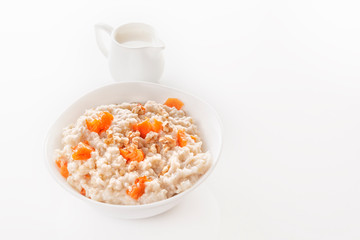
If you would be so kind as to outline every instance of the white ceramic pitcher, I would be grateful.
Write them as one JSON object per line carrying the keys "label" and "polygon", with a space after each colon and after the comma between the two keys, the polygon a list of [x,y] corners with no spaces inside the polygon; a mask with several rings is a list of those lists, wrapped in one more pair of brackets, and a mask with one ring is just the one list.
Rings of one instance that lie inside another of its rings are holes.
{"label": "white ceramic pitcher", "polygon": [[[164,43],[158,39],[154,30],[151,26],[143,23],[129,23],[124,25],[114,28],[106,24],[95,24],[95,30],[96,38],[98,46],[101,51],[108,60],[109,68],[112,75],[115,81],[146,81],[155,82],[159,81],[164,69],[164,59],[163,55]],[[105,44],[102,39],[101,32],[107,33],[110,37],[110,44]]]}

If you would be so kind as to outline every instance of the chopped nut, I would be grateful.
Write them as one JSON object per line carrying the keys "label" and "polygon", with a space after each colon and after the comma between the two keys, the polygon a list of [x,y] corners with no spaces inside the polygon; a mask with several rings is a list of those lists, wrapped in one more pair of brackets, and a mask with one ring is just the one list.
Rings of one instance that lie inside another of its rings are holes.
{"label": "chopped nut", "polygon": [[140,104],[139,104],[133,108],[132,111],[132,112],[137,114],[139,115],[143,115],[145,114],[145,110],[144,106],[143,106]]}
{"label": "chopped nut", "polygon": [[129,171],[135,171],[136,170],[138,166],[138,162],[136,161],[131,161],[128,168]]}
{"label": "chopped nut", "polygon": [[166,165],[162,170],[160,174],[159,175],[161,176],[167,173],[170,167],[169,165]]}
{"label": "chopped nut", "polygon": [[114,139],[115,143],[120,147],[118,148],[123,148],[125,146],[129,144],[129,139],[125,137],[122,137],[114,136]]}
{"label": "chopped nut", "polygon": [[142,147],[144,142],[144,141],[140,136],[140,132],[138,131],[130,131],[127,133],[127,137],[126,139],[128,140],[125,145],[121,146],[122,147],[126,146],[130,144],[134,144],[135,145],[138,147]]}
{"label": "chopped nut", "polygon": [[163,149],[163,152],[164,154],[168,152],[171,148],[169,146],[165,146]]}
{"label": "chopped nut", "polygon": [[165,121],[163,125],[163,130],[165,133],[169,133],[173,131],[173,129],[170,125],[170,122],[169,121]]}
{"label": "chopped nut", "polygon": [[143,139],[140,137],[134,137],[132,140],[132,144],[136,145],[138,147],[142,147],[142,145]]}
{"label": "chopped nut", "polygon": [[121,169],[119,172],[120,176],[124,176],[126,172],[124,169]]}
{"label": "chopped nut", "polygon": [[113,136],[113,134],[112,133],[107,131],[107,138],[103,141],[108,145],[113,144],[115,142]]}
{"label": "chopped nut", "polygon": [[159,138],[160,144],[161,142],[164,148],[167,147],[169,148],[177,146],[176,145],[176,140],[171,137],[173,136],[169,135],[164,135],[166,136],[160,138],[160,140]]}
{"label": "chopped nut", "polygon": [[[129,139],[129,143],[133,143],[134,138],[138,137],[140,136],[140,132],[138,131],[129,131],[127,134],[127,138]],[[136,138],[135,141],[137,140]]]}
{"label": "chopped nut", "polygon": [[157,141],[158,135],[158,133],[154,132],[149,132],[146,137],[145,140],[146,143],[154,142]]}
{"label": "chopped nut", "polygon": [[159,145],[155,143],[156,144],[151,145],[150,149],[148,150],[152,153],[159,153],[160,151],[160,146]]}
{"label": "chopped nut", "polygon": [[159,144],[155,144],[156,152],[159,153],[160,153],[161,149]]}
{"label": "chopped nut", "polygon": [[163,108],[161,108],[160,111],[160,113],[163,117],[168,118],[169,117],[169,113]]}

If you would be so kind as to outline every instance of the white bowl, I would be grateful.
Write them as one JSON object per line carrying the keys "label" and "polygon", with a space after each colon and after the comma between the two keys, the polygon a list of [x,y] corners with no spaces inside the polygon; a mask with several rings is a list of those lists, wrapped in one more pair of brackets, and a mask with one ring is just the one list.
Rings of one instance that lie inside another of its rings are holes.
{"label": "white bowl", "polygon": [[[211,173],[214,169],[219,159],[222,146],[222,138],[221,123],[217,114],[212,107],[203,101],[196,97],[178,90],[153,83],[139,82],[121,82],[107,85],[96,89],[88,93],[79,99],[68,108],[56,121],[50,129],[45,144],[45,154],[46,164],[51,174],[59,185],[75,197],[91,205],[99,210],[121,218],[132,219],[150,217],[161,213],[173,207],[185,196],[192,190],[199,186]],[[74,122],[83,114],[85,110],[100,105],[127,102],[145,102],[150,99],[161,103],[170,97],[178,98],[185,103],[183,108],[186,113],[194,119],[200,131],[200,135],[204,143],[203,148],[211,153],[212,161],[212,167],[199,179],[194,186],[184,192],[165,200],[143,205],[116,205],[98,202],[84,197],[72,188],[60,174],[54,162],[55,150],[61,148],[61,140],[63,128]]]}

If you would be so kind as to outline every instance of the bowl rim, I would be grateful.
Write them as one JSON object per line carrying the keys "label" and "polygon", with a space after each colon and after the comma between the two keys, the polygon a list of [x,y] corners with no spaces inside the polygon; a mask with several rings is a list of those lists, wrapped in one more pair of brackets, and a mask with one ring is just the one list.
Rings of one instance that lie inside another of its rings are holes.
{"label": "bowl rim", "polygon": [[[205,181],[214,170],[220,159],[222,153],[223,145],[223,125],[221,120],[218,114],[214,108],[209,104],[200,98],[194,95],[178,89],[176,88],[156,83],[137,81],[125,81],[123,82],[116,82],[104,84],[94,88],[86,92],[76,99],[61,112],[47,130],[46,136],[43,143],[45,164],[48,172],[52,177],[63,189],[77,198],[84,201],[87,201],[88,203],[97,205],[101,207],[109,207],[121,209],[148,209],[163,205],[177,200],[181,198],[185,195],[197,188],[201,183]],[[99,90],[110,86],[120,85],[124,85],[127,84],[133,84],[137,85],[139,84],[158,87],[168,89],[179,93],[184,94],[196,99],[204,104],[212,111],[220,130],[219,135],[220,139],[219,150],[217,156],[211,156],[212,160],[212,164],[210,168],[205,174],[199,178],[194,185],[182,192],[176,195],[166,199],[150,203],[135,205],[126,205],[114,204],[96,201],[83,196],[81,194],[77,194],[66,187],[64,183],[68,184],[67,181],[63,182],[57,177],[53,174],[53,170],[50,165],[50,161],[48,158],[48,147],[49,141],[52,131],[51,131],[58,122],[61,117],[67,111],[72,107],[81,99],[94,92]]]}

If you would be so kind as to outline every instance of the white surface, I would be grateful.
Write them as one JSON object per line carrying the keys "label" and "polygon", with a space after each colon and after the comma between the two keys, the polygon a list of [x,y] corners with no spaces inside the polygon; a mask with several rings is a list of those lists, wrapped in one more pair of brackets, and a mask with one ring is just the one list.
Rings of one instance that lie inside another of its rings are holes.
{"label": "white surface", "polygon": [[[194,236],[205,239],[351,239],[360,239],[360,174],[360,109],[360,20],[358,1],[325,1],[315,0],[293,1],[124,1],[1,1],[0,6],[0,52],[1,148],[2,152],[0,182],[1,195],[0,216],[0,239],[82,239],[146,239],[185,239]],[[222,157],[213,175],[181,204],[171,211],[157,217],[139,221],[123,221],[103,216],[68,194],[56,184],[46,171],[43,159],[43,141],[48,128],[64,109],[82,94],[111,80],[105,59],[97,48],[92,25],[100,21],[115,25],[134,21],[146,22],[156,28],[165,44],[165,71],[161,83],[193,93],[207,101],[217,109],[224,122],[224,147]]]}
{"label": "white surface", "polygon": [[[77,100],[67,109],[61,115],[51,127],[45,141],[45,161],[49,171],[53,177],[65,190],[85,203],[108,215],[123,219],[134,219],[152,217],[172,208],[182,201],[192,191],[196,190],[215,169],[221,153],[222,143],[222,126],[216,111],[208,104],[196,97],[175,89],[161,85],[145,82],[120,82],[106,85],[88,93]],[[64,148],[61,142],[63,135],[63,129],[76,122],[79,117],[88,109],[101,105],[107,105],[116,103],[133,102],[138,102],[145,103],[150,99],[156,102],[164,103],[169,97],[180,98],[184,105],[183,110],[197,123],[198,129],[202,138],[203,150],[207,152],[211,155],[211,166],[203,176],[188,190],[168,199],[148,204],[134,206],[124,205],[106,204],[97,202],[84,197],[70,185],[60,173],[54,162],[54,151]],[[213,131],[206,131],[211,128]]]}

